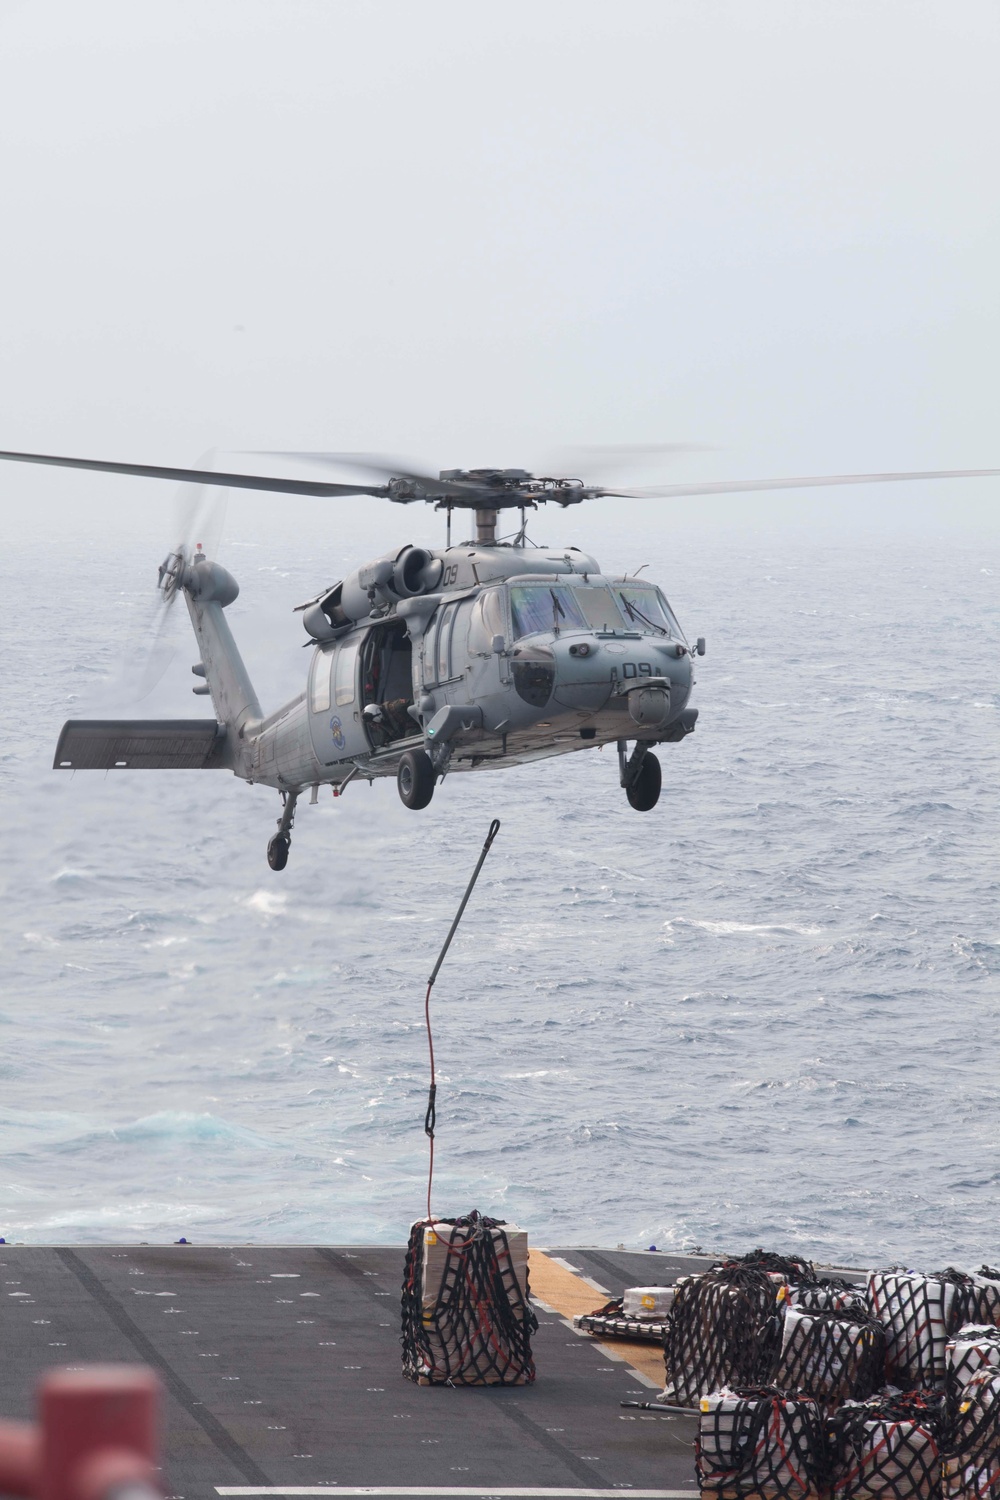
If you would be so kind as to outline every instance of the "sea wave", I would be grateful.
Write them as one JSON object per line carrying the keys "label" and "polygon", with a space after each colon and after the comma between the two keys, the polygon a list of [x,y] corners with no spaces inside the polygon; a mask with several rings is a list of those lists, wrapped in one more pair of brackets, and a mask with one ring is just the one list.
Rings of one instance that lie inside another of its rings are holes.
{"label": "sea wave", "polygon": [[[693,547],[680,563],[646,536],[623,538],[608,529],[608,556],[638,545],[710,647],[698,670],[699,729],[684,744],[660,748],[665,790],[655,813],[634,814],[621,794],[614,755],[574,755],[489,776],[449,776],[419,816],[402,808],[390,782],[299,810],[289,868],[278,876],[264,863],[278,798],[222,775],[52,773],[52,743],[66,712],[80,713],[115,654],[106,643],[119,609],[91,587],[89,539],[46,551],[51,584],[74,627],[56,654],[37,631],[32,556],[8,559],[6,684],[21,706],[3,754],[8,843],[24,855],[0,868],[0,930],[5,966],[0,1235],[16,1239],[400,1242],[427,1195],[425,984],[493,815],[503,824],[430,1002],[438,1075],[435,1199],[438,1211],[492,1210],[525,1223],[536,1242],[625,1244],[735,1251],[765,1242],[840,1261],[996,1262],[994,1147],[1000,1103],[991,1042],[1000,1004],[996,861],[1000,756],[993,715],[1000,627],[991,555],[900,542],[890,555],[851,546]],[[312,542],[289,537],[274,571],[249,572],[231,622],[267,704],[300,689],[304,660],[290,607],[316,590]],[[138,714],[189,716],[190,679],[183,654]],[[927,641],[952,639],[964,631],[943,686],[928,674]],[[149,564],[124,538],[115,563],[130,590]],[[271,548],[263,533],[234,542]]]}

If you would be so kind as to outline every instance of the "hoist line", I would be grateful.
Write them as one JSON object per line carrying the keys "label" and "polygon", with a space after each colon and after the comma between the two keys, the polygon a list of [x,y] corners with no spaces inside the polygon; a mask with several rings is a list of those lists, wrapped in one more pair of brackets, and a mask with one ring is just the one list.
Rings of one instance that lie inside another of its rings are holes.
{"label": "hoist line", "polygon": [[461,902],[428,981],[425,997],[425,1023],[428,1041],[430,1074],[427,1109],[425,1114],[424,1129],[429,1141],[429,1157],[427,1199],[427,1221],[432,1222],[431,1202],[434,1164],[434,1142],[436,1122],[436,1069],[430,1011],[431,992],[477,881],[483,865],[501,825],[499,819],[494,818],[491,822],[485,841]]}

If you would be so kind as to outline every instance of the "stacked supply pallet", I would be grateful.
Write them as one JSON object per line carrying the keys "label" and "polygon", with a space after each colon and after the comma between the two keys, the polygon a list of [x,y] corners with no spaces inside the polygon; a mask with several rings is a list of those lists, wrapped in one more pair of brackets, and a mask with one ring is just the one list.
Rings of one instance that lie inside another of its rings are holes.
{"label": "stacked supply pallet", "polygon": [[[846,1283],[825,1285],[803,1264],[787,1277],[753,1256],[678,1283],[665,1336],[666,1400],[701,1407],[695,1465],[704,1500],[928,1500],[1000,1500],[1000,1278],[948,1270],[929,1276],[897,1271],[872,1273],[863,1291]],[[718,1373],[757,1363],[754,1383],[728,1378],[709,1388]],[[755,1292],[734,1317],[731,1288]],[[761,1276],[771,1284],[769,1308]]]}
{"label": "stacked supply pallet", "polygon": [[403,1288],[403,1369],[406,1376],[420,1384],[494,1385],[531,1383],[535,1376],[530,1339],[538,1324],[528,1302],[527,1237],[524,1231],[476,1213],[452,1220],[420,1221],[411,1228]]}

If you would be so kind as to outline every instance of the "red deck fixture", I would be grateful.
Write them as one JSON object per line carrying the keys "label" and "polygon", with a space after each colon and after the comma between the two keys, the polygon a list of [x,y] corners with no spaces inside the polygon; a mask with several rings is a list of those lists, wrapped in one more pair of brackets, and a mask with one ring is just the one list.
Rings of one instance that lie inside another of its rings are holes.
{"label": "red deck fixture", "polygon": [[158,1500],[162,1492],[156,1477],[156,1461],[159,1454],[158,1409],[162,1390],[154,1373],[140,1366],[110,1365],[74,1370],[54,1370],[44,1377],[38,1392],[39,1423],[0,1422],[0,1492],[30,1500],[111,1500]]}

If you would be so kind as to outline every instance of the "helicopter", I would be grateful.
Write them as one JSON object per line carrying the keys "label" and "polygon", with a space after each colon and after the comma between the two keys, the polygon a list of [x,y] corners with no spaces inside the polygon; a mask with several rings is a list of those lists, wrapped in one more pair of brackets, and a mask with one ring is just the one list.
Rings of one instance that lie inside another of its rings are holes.
{"label": "helicopter", "polygon": [[[705,655],[704,637],[690,643],[660,586],[636,575],[607,576],[594,557],[575,548],[541,547],[527,541],[526,513],[548,503],[563,507],[608,496],[681,497],[900,480],[996,476],[1000,470],[923,471],[717,482],[627,489],[590,485],[577,478],[539,477],[519,468],[449,469],[432,476],[406,465],[349,454],[279,455],[366,469],[374,482],[328,482],[0,451],[0,459],[208,485],[330,498],[367,495],[402,504],[427,503],[447,513],[446,547],[436,550],[405,543],[296,606],[313,648],[304,690],[269,715],[263,711],[223,612],[240,593],[233,575],[188,538],[177,544],[160,565],[157,586],[167,609],[183,594],[199,648],[194,694],[211,697],[215,717],[171,720],[70,720],[62,727],[53,761],[56,769],[221,769],[279,791],[283,807],[266,854],[272,871],[286,868],[298,800],[308,788],[314,803],[323,784],[339,797],[352,781],[394,777],[405,808],[427,808],[441,779],[452,772],[497,770],[579,750],[616,746],[619,784],[633,810],[651,812],[660,798],[663,772],[653,747],[679,744],[695,730],[699,709],[690,706],[695,658]],[[474,537],[452,544],[452,513],[474,513]],[[511,508],[520,512],[520,528],[506,541],[497,537],[498,517]]]}

